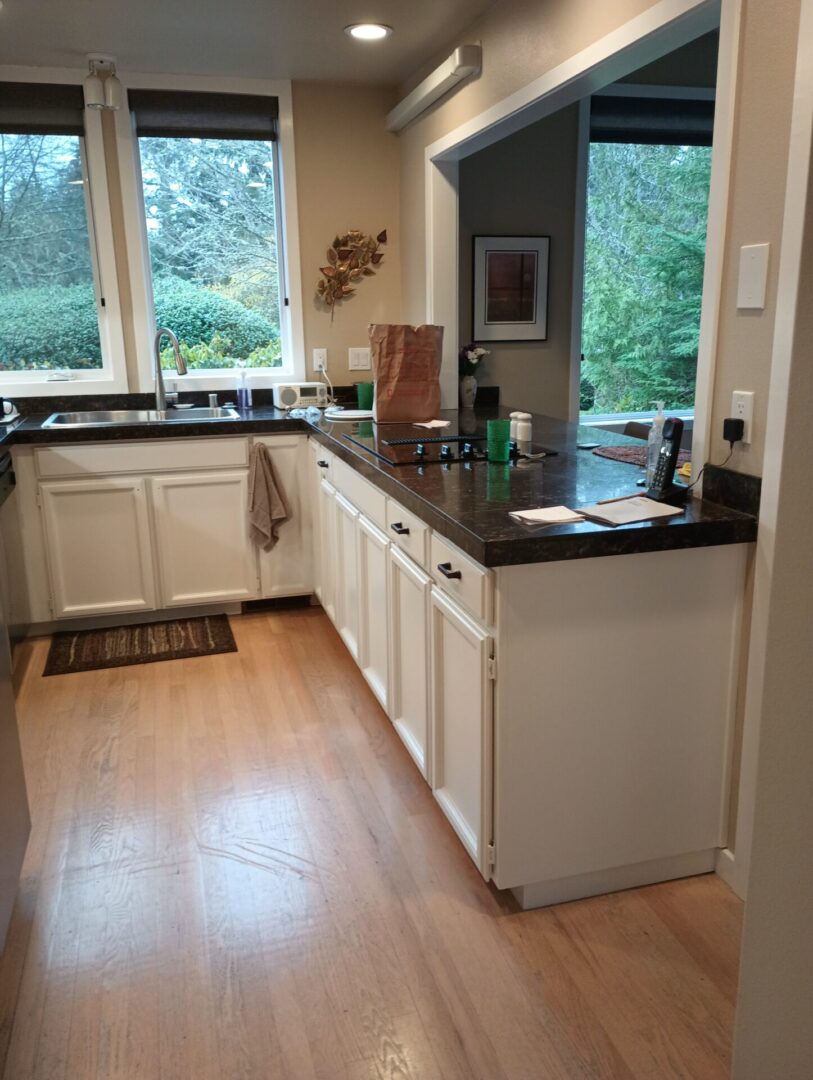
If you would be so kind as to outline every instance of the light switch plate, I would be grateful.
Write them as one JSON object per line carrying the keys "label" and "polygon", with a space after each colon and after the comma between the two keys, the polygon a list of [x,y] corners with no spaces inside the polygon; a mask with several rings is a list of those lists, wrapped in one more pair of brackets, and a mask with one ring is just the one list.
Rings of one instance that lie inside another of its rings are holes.
{"label": "light switch plate", "polygon": [[348,349],[348,366],[350,370],[371,370],[371,360],[369,347],[352,347]]}
{"label": "light switch plate", "polygon": [[770,243],[743,245],[740,250],[740,256],[737,301],[737,308],[747,310],[763,310],[765,306]]}

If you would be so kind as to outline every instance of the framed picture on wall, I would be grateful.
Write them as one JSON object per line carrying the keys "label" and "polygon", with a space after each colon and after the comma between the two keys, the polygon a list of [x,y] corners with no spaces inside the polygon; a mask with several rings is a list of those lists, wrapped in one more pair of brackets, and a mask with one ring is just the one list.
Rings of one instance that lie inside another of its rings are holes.
{"label": "framed picture on wall", "polygon": [[522,341],[547,339],[547,316],[549,237],[475,236],[473,271],[473,340],[478,341]]}

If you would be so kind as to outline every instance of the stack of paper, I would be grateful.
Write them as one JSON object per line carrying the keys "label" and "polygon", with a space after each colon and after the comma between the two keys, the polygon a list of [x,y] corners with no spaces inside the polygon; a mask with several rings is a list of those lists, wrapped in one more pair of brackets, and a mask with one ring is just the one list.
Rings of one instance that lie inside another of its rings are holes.
{"label": "stack of paper", "polygon": [[553,506],[555,507],[540,508],[510,512],[510,516],[515,520],[527,524],[545,525],[577,522],[583,520],[583,515],[563,506]]}
{"label": "stack of paper", "polygon": [[580,512],[583,516],[600,523],[614,526],[670,517],[683,513],[683,508],[671,506],[642,496],[630,496],[630,497],[604,503],[599,503],[580,508]]}

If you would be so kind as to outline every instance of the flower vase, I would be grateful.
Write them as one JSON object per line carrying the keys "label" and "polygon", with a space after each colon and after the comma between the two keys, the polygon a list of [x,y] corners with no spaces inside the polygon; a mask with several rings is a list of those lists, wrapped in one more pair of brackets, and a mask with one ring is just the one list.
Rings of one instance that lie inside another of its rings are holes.
{"label": "flower vase", "polygon": [[460,380],[460,403],[463,408],[473,408],[475,403],[477,388],[477,381],[474,375],[463,375]]}

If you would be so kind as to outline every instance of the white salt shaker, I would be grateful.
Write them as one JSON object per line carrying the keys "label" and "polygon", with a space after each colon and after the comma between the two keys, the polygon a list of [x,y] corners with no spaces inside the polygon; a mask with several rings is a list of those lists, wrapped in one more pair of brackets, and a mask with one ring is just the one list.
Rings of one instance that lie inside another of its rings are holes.
{"label": "white salt shaker", "polygon": [[512,415],[516,416],[516,434],[515,438],[520,449],[527,451],[530,448],[532,440],[532,414],[525,412],[520,412]]}
{"label": "white salt shaker", "polygon": [[516,411],[509,413],[510,425],[509,441],[515,441],[518,439],[518,419],[522,414]]}

